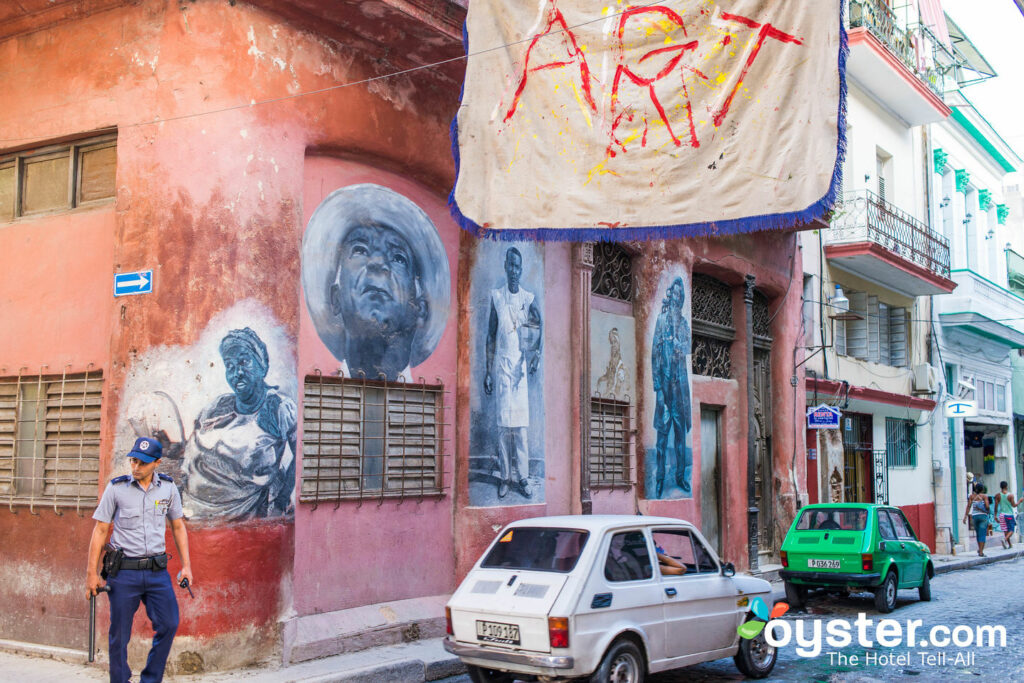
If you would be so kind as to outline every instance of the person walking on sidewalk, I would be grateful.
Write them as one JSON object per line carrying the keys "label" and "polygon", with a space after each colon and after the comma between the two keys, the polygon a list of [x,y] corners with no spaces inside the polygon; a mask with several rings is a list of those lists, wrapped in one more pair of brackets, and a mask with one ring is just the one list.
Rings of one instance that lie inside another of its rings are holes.
{"label": "person walking on sidewalk", "polygon": [[1004,535],[1002,543],[1004,548],[1012,548],[1012,535],[1016,528],[1015,509],[1021,502],[1014,499],[1014,495],[1008,492],[1008,483],[1001,480],[1000,485],[1001,490],[994,498],[997,520]]}
{"label": "person walking on sidewalk", "polygon": [[[111,683],[127,683],[132,679],[127,660],[127,648],[131,633],[133,619],[141,601],[145,606],[155,632],[145,667],[141,674],[140,683],[158,683],[162,681],[166,663],[179,622],[179,610],[171,579],[166,569],[168,557],[165,552],[165,520],[170,520],[174,541],[182,562],[181,577],[193,583],[187,533],[184,522],[180,494],[170,476],[154,473],[163,451],[159,441],[143,437],[137,439],[128,456],[132,474],[116,477],[109,482],[93,515],[96,521],[89,545],[86,587],[89,600],[102,585],[101,574],[110,587],[109,671]],[[100,573],[100,556],[110,533],[110,540]]]}
{"label": "person walking on sidewalk", "polygon": [[983,483],[976,483],[968,502],[968,509],[963,522],[968,523],[968,517],[971,521],[976,535],[978,547],[978,555],[984,557],[984,550],[987,533],[989,513],[989,506]]}

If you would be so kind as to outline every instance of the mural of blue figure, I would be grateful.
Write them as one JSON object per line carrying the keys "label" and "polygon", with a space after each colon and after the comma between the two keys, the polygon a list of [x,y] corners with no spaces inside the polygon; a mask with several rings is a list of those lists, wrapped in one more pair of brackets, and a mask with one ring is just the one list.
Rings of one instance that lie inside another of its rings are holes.
{"label": "mural of blue figure", "polygon": [[[193,432],[185,444],[165,443],[165,453],[172,458],[184,456],[181,465],[183,504],[193,518],[217,518],[225,521],[290,514],[293,509],[297,423],[296,402],[264,381],[268,371],[269,359],[266,345],[251,328],[230,330],[221,341],[219,351],[224,363],[226,380],[233,392],[221,395],[200,412],[195,421]],[[166,432],[156,436],[163,442],[167,442]]]}
{"label": "mural of blue figure", "polygon": [[690,493],[691,457],[687,444],[691,421],[690,387],[688,376],[688,356],[691,350],[691,338],[690,327],[683,311],[685,291],[682,279],[677,277],[669,287],[656,323],[652,347],[652,377],[656,400],[655,404],[654,425],[657,434],[655,483],[656,497],[660,498],[663,492],[668,452],[671,442],[676,483],[685,495]]}
{"label": "mural of blue figure", "polygon": [[530,499],[532,494],[528,479],[527,430],[529,426],[529,402],[527,373],[534,374],[540,362],[541,316],[533,294],[519,286],[523,268],[521,252],[512,246],[506,252],[504,266],[507,283],[491,292],[486,349],[486,373],[484,379],[484,390],[487,395],[494,394],[497,418],[498,460],[500,475],[497,492],[499,498],[505,498],[511,485],[516,487],[525,498]]}
{"label": "mural of blue figure", "polygon": [[450,295],[450,279],[447,257],[436,227],[422,209],[407,198],[383,186],[364,184],[345,187],[330,194],[318,207],[311,218],[303,242],[302,276],[307,305],[319,336],[335,357],[342,362],[342,376],[395,380],[402,376],[409,380],[407,370],[429,357],[438,343],[446,322]]}

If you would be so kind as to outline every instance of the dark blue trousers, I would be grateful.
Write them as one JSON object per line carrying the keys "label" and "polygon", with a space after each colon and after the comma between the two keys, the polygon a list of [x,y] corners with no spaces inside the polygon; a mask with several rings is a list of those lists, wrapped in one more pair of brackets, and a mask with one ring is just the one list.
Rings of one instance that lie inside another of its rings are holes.
{"label": "dark blue trousers", "polygon": [[179,622],[179,611],[170,576],[166,570],[122,570],[107,582],[111,589],[109,596],[111,621],[109,635],[109,666],[111,683],[128,683],[132,674],[127,661],[127,650],[134,616],[141,601],[144,605],[155,632],[145,668],[141,674],[140,683],[159,683],[163,678],[165,666]]}

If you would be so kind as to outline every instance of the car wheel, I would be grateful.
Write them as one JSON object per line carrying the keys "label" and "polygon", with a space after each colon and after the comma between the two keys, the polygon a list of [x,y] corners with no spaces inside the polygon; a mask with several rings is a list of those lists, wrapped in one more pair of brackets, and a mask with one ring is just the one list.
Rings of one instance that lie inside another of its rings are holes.
{"label": "car wheel", "polygon": [[631,641],[625,639],[621,639],[614,642],[606,653],[600,665],[590,679],[590,683],[642,683],[645,675],[645,665],[643,655],[638,647]]}
{"label": "car wheel", "polygon": [[754,639],[741,638],[738,651],[734,658],[734,663],[739,671],[750,678],[762,678],[770,674],[776,662],[777,656],[777,649],[766,642],[766,627]]}
{"label": "car wheel", "polygon": [[931,601],[932,597],[930,583],[930,579],[926,571],[921,584],[919,587],[919,599],[926,602]]}
{"label": "car wheel", "polygon": [[896,605],[897,583],[897,577],[895,572],[890,570],[882,584],[874,591],[875,604],[878,611],[882,613],[887,613],[892,612]]}
{"label": "car wheel", "polygon": [[786,601],[792,609],[798,609],[805,606],[808,592],[807,586],[798,585],[787,581],[784,585],[785,591]]}
{"label": "car wheel", "polygon": [[515,680],[513,675],[509,673],[484,668],[472,665],[466,665],[467,673],[470,679],[474,683],[511,683]]}

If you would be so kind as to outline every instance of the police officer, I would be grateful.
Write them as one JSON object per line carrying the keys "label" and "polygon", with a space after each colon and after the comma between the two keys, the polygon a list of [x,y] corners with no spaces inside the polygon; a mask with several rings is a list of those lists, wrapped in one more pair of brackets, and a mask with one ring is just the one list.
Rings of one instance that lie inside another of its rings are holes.
{"label": "police officer", "polygon": [[165,518],[170,520],[174,541],[182,562],[181,577],[192,581],[187,531],[183,519],[180,494],[171,477],[155,471],[162,454],[162,446],[157,440],[142,437],[136,440],[128,456],[132,474],[113,478],[106,487],[93,517],[96,521],[90,542],[87,572],[87,599],[95,595],[102,582],[99,570],[102,550],[110,533],[110,545],[122,551],[124,556],[117,567],[107,567],[110,605],[109,664],[111,683],[127,683],[132,676],[127,661],[127,650],[134,615],[142,600],[155,632],[145,668],[141,674],[140,683],[156,683],[162,680],[165,666],[179,621],[178,605],[167,567],[165,548]]}

